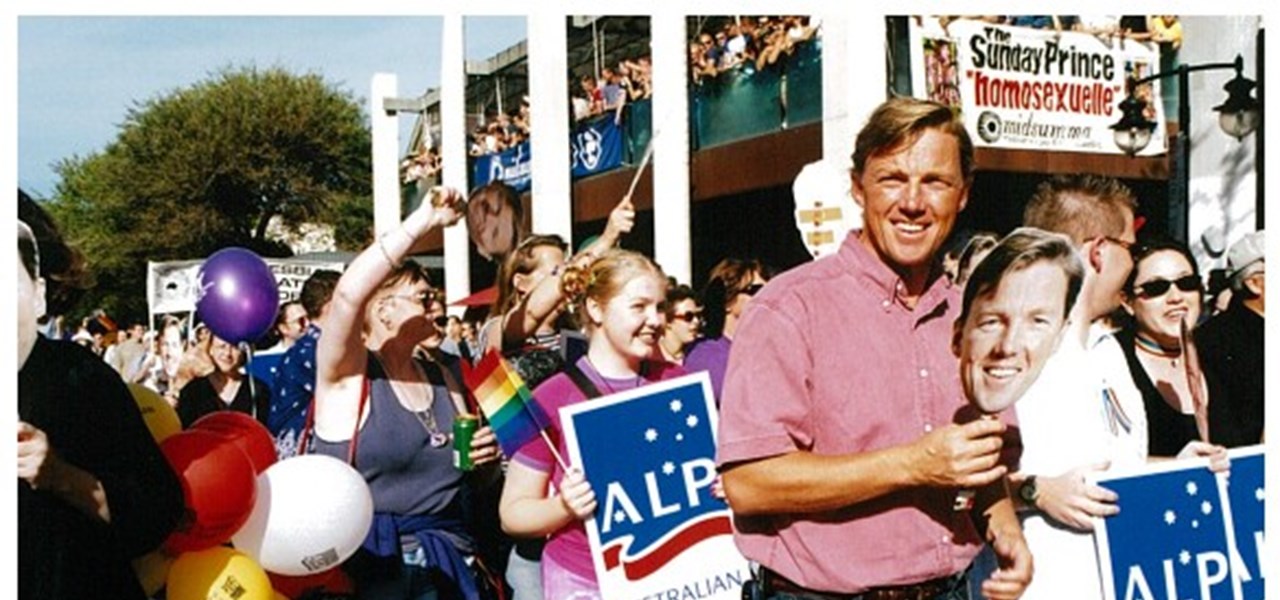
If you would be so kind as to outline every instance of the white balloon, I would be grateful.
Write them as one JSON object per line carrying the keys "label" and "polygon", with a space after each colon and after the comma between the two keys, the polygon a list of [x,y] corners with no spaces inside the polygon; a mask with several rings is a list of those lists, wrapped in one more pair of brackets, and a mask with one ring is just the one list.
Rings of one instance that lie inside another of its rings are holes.
{"label": "white balloon", "polygon": [[349,558],[361,545],[371,525],[373,514],[373,502],[367,484],[359,473],[343,461],[323,455],[306,455],[289,458],[273,464],[257,477],[257,494],[255,504],[247,522],[231,539],[236,548],[251,557],[267,571],[289,576],[302,576],[329,570]]}

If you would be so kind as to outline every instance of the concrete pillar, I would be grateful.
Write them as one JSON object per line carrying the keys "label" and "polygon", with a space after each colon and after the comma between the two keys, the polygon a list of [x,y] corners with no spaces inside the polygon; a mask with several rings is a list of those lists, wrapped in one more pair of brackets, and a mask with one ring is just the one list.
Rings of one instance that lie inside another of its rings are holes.
{"label": "concrete pillar", "polygon": [[885,59],[886,53],[887,27],[883,17],[860,17],[844,13],[822,14],[823,122],[823,159],[851,168],[851,158],[856,134],[874,109],[887,99],[888,73]]}
{"label": "concrete pillar", "polygon": [[397,91],[397,76],[391,73],[376,73],[372,79],[368,108],[371,120],[372,148],[372,173],[375,235],[380,235],[396,227],[401,221],[400,209],[399,158],[399,137],[398,118],[396,112],[388,113],[382,104],[386,98],[395,98]]}
{"label": "concrete pillar", "polygon": [[569,102],[567,94],[568,73],[566,17],[558,11],[540,11],[528,15],[528,52],[531,123],[531,163],[532,185],[531,219],[532,231],[541,234],[559,234],[566,240],[572,240],[572,191],[569,136]]}
{"label": "concrete pillar", "polygon": [[[443,17],[440,91],[442,172],[444,185],[458,189],[464,194],[468,192],[465,88],[466,84],[463,20],[460,14],[450,14]],[[460,299],[471,293],[469,265],[469,246],[466,224],[464,220],[444,230],[445,289],[448,303]]]}
{"label": "concrete pillar", "polygon": [[685,15],[664,11],[651,18],[653,91],[652,134],[653,156],[651,160],[653,187],[654,235],[655,259],[667,274],[682,283],[691,284],[692,268],[690,229],[690,172],[687,37]]}

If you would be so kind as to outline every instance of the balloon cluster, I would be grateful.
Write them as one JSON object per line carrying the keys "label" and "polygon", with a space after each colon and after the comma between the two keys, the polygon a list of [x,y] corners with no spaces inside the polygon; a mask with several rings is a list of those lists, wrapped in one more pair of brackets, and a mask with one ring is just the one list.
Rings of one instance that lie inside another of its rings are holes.
{"label": "balloon cluster", "polygon": [[[277,462],[274,440],[266,428],[247,414],[230,411],[215,412],[198,420],[183,432],[176,411],[156,393],[142,386],[131,385],[131,391],[148,428],[182,484],[186,514],[161,548],[134,561],[134,569],[147,595],[154,596],[163,586],[169,599],[273,600],[320,588],[336,592],[352,592],[351,582],[337,567],[359,548],[372,522],[373,501],[362,475],[341,460],[319,455],[305,455]],[[201,270],[203,294],[196,308],[213,333],[233,343],[257,340],[274,322],[278,301],[275,280],[263,261],[247,249],[230,248],[211,255]]]}

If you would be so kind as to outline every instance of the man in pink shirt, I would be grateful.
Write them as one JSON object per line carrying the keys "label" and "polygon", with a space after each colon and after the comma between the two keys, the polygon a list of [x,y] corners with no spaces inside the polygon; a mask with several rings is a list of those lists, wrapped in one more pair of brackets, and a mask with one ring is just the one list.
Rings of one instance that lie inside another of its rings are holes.
{"label": "man in pink shirt", "polygon": [[[762,566],[757,576],[765,598],[966,598],[968,568],[984,542],[992,544],[1001,565],[981,588],[990,599],[1017,599],[1031,577],[1031,558],[1001,479],[1009,469],[1001,457],[1006,426],[1001,420],[978,418],[966,405],[950,343],[961,300],[935,261],[966,202],[972,179],[973,146],[962,124],[948,108],[936,103],[900,97],[881,104],[856,138],[851,192],[864,211],[864,229],[849,236],[836,254],[792,270],[765,286],[745,312],[730,358],[722,401],[718,455],[728,500],[735,513],[735,540],[744,554]],[[978,489],[974,508],[956,508],[957,492]]]}

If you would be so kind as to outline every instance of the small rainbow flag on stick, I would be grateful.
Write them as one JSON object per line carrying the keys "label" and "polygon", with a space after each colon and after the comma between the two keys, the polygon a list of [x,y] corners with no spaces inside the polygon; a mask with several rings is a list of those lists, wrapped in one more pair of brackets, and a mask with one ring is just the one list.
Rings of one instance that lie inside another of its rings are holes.
{"label": "small rainbow flag on stick", "polygon": [[564,463],[546,435],[545,430],[550,424],[550,420],[540,406],[534,401],[531,393],[518,372],[495,351],[490,350],[470,369],[464,373],[465,384],[471,390],[497,438],[502,451],[508,457],[513,456],[517,450],[539,435],[547,442],[559,462]]}

